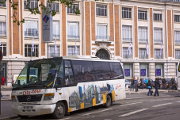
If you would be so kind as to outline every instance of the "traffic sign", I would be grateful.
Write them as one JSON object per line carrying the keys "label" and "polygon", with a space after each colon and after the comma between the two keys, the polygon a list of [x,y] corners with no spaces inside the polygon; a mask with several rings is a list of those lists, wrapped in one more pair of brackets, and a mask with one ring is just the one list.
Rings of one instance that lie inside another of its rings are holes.
{"label": "traffic sign", "polygon": [[0,52],[0,62],[2,60],[3,56],[1,49]]}

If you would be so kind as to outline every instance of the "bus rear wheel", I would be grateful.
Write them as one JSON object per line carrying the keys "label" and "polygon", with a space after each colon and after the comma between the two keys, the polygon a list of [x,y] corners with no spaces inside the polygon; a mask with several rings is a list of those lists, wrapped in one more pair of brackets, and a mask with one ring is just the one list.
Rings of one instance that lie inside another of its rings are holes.
{"label": "bus rear wheel", "polygon": [[64,117],[66,111],[64,103],[60,102],[59,101],[56,105],[56,107],[53,114],[53,117],[57,119],[60,119]]}
{"label": "bus rear wheel", "polygon": [[104,105],[106,107],[110,107],[112,104],[112,99],[110,95],[107,95],[106,102]]}

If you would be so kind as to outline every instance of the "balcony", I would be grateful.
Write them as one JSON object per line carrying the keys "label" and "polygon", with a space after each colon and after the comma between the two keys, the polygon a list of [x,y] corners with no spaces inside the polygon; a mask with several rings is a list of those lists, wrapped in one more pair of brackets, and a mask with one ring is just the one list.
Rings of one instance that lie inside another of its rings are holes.
{"label": "balcony", "polygon": [[110,38],[110,36],[96,36],[96,40],[95,43],[105,43],[110,44],[111,43]]}

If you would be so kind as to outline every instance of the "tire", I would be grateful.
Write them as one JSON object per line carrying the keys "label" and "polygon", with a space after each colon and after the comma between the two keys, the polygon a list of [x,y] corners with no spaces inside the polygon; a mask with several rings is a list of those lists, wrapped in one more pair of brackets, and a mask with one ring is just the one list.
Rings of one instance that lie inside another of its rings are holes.
{"label": "tire", "polygon": [[107,95],[106,102],[104,105],[105,108],[106,106],[106,108],[111,106],[112,104],[112,99],[110,95]]}
{"label": "tire", "polygon": [[65,103],[59,102],[56,104],[56,107],[53,114],[52,113],[53,117],[54,118],[59,119],[63,118],[66,112],[66,109],[64,108],[66,108],[64,104]]}

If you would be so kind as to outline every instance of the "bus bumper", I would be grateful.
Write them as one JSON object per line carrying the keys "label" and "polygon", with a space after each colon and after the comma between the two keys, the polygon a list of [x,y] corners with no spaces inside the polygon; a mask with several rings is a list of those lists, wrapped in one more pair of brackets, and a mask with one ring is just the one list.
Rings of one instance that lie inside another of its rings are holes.
{"label": "bus bumper", "polygon": [[13,108],[15,112],[16,110],[16,114],[24,116],[37,116],[39,115],[50,114],[54,112],[56,105],[57,104],[52,104],[50,105],[16,105],[18,106],[14,105]]}

